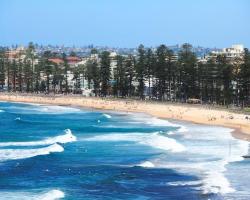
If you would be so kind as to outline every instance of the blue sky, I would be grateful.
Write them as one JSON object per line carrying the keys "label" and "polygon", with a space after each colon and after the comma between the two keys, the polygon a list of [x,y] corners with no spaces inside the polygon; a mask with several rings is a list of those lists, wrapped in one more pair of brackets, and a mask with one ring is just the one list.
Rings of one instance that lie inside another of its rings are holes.
{"label": "blue sky", "polygon": [[97,45],[119,47],[134,47],[142,43],[148,46],[155,46],[163,43],[169,45],[180,44],[188,42],[194,45],[199,45],[209,47],[225,47],[235,43],[241,43],[250,48],[250,0],[122,0],[14,0],[0,0],[0,45],[21,44],[26,44],[31,41],[41,44],[55,44],[74,45],[78,46],[92,44]]}

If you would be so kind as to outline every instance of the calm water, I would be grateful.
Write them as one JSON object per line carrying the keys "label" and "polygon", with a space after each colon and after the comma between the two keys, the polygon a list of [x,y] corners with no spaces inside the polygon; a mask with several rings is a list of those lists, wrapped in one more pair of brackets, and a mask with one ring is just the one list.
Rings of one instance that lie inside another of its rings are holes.
{"label": "calm water", "polygon": [[157,199],[172,200],[179,199],[183,200],[208,199],[250,199],[250,160],[242,160],[242,155],[248,154],[248,142],[237,140],[231,137],[230,129],[167,121],[140,114],[112,113],[57,106],[35,105],[0,102],[0,199],[42,199],[46,200],[59,199],[82,199],[86,200],[103,199],[132,199],[138,200]]}

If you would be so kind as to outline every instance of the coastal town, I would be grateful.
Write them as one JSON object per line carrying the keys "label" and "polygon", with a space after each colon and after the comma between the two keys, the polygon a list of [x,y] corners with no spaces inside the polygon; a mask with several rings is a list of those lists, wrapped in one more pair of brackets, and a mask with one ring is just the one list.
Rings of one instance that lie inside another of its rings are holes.
{"label": "coastal town", "polygon": [[93,47],[93,45],[80,48],[73,47],[69,48],[57,46],[40,46],[29,43],[26,47],[22,46],[2,47],[0,53],[0,83],[1,91],[6,92],[17,92],[53,94],[80,94],[84,96],[111,96],[127,98],[136,97],[143,99],[151,99],[182,102],[201,103],[201,102],[225,105],[234,104],[232,105],[243,106],[249,104],[250,86],[250,72],[249,68],[250,60],[249,51],[240,44],[221,49],[215,48],[210,49],[200,47],[196,48],[189,44],[170,46],[161,45],[154,48],[148,48],[141,45],[137,48],[123,48]]}

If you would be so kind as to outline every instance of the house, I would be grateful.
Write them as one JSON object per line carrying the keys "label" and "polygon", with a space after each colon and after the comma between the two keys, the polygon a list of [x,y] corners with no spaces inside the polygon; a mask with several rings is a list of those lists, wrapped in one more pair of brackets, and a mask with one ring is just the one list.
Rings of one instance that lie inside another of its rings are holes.
{"label": "house", "polygon": [[50,58],[47,60],[55,64],[59,65],[64,63],[63,59],[59,58]]}
{"label": "house", "polygon": [[80,62],[81,60],[81,58],[74,56],[70,56],[66,58],[68,63],[70,67],[76,67],[76,64]]}

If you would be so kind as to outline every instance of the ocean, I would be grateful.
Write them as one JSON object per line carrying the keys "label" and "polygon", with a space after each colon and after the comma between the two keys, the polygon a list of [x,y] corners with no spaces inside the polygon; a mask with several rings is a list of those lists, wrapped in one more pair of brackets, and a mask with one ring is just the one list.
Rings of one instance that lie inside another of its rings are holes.
{"label": "ocean", "polygon": [[137,113],[114,112],[58,106],[17,103],[0,102],[0,200],[4,199],[13,200],[52,200],[56,199],[77,200],[107,200],[120,199],[143,200],[198,200],[202,199],[250,200],[250,160],[242,157],[249,154],[249,142],[236,139],[231,136],[232,129],[215,126],[209,126],[159,119],[145,114]]}

